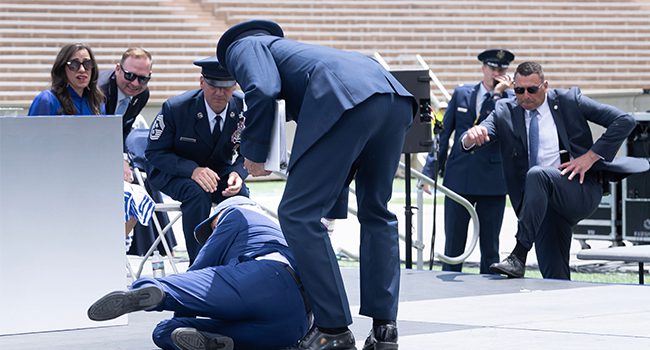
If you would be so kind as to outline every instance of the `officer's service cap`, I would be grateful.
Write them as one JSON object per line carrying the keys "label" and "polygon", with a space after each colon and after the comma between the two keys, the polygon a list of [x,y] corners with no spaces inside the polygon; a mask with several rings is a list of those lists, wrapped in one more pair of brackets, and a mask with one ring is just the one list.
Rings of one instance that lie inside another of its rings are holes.
{"label": "officer's service cap", "polygon": [[514,60],[515,56],[512,52],[504,49],[490,49],[482,52],[478,55],[478,60],[491,67],[498,68],[508,68],[509,64]]}
{"label": "officer's service cap", "polygon": [[242,206],[244,205],[257,206],[256,202],[244,196],[236,195],[224,200],[217,205],[214,209],[213,214],[207,219],[202,222],[195,228],[194,233],[195,237],[199,243],[203,244],[209,237],[213,231],[211,227],[211,223],[218,214],[225,210],[235,206]]}
{"label": "officer's service cap", "polygon": [[216,54],[220,62],[228,69],[225,63],[226,61],[226,51],[232,43],[242,38],[258,34],[262,34],[280,37],[285,37],[282,28],[275,22],[267,20],[261,20],[250,20],[234,25],[223,33],[217,44]]}
{"label": "officer's service cap", "polygon": [[225,88],[234,86],[236,82],[229,72],[219,63],[216,56],[212,56],[204,59],[194,61],[194,65],[198,66],[202,68],[201,74],[208,83],[210,85],[214,87],[223,87]]}

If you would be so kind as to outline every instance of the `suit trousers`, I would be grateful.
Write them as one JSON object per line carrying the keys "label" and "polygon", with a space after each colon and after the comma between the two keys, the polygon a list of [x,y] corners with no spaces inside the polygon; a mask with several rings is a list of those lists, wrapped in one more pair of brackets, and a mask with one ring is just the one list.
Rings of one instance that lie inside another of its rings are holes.
{"label": "suit trousers", "polygon": [[[499,237],[503,219],[505,204],[505,195],[494,196],[468,195],[461,194],[461,196],[475,206],[479,220],[480,227],[479,240],[479,245],[481,254],[480,269],[480,274],[490,274],[489,267],[491,264],[499,261]],[[465,250],[467,240],[468,226],[470,219],[469,212],[462,206],[446,196],[444,203],[445,207],[445,255],[453,257],[461,255]],[[442,267],[443,271],[456,271],[460,272],[462,269],[462,263],[453,265],[443,263]]]}
{"label": "suit trousers", "polygon": [[543,277],[555,279],[570,279],[569,260],[569,255],[572,232],[572,227],[595,211],[602,197],[602,186],[597,177],[591,174],[586,175],[583,184],[579,184],[579,176],[568,181],[568,176],[562,176],[559,169],[552,167],[533,166],[527,173],[523,201],[518,217],[519,221],[516,238],[525,248],[530,249],[535,244],[539,266]]}
{"label": "suit trousers", "polygon": [[[194,261],[201,247],[194,237],[194,231],[195,227],[209,216],[212,204],[221,202],[226,198],[221,195],[221,191],[226,187],[224,180],[220,181],[217,190],[213,193],[205,192],[195,181],[190,178],[172,178],[166,185],[162,187],[161,191],[181,203],[182,223],[186,246],[190,261],[190,266]],[[249,191],[244,184],[239,194],[248,197]]]}
{"label": "suit trousers", "polygon": [[326,229],[320,221],[335,205],[350,173],[356,170],[355,181],[360,227],[360,258],[361,314],[380,319],[396,319],[399,287],[400,266],[397,218],[386,208],[392,193],[392,182],[397,169],[406,131],[412,120],[412,108],[410,99],[391,94],[375,94],[360,104],[345,112],[333,126],[291,166],[283,197],[279,207],[279,219],[282,229],[296,259],[300,276],[313,309],[315,325],[329,328],[344,327],[352,323],[348,302],[337,260]]}
{"label": "suit trousers", "polygon": [[148,311],[175,311],[175,317],[160,322],[153,331],[154,344],[165,350],[177,350],[170,339],[173,330],[180,327],[191,327],[201,331],[224,335],[232,338],[237,350],[273,350],[293,345],[305,334],[309,326],[307,313],[298,284],[287,270],[286,265],[278,261],[260,260],[233,259],[228,265],[207,267],[161,278],[141,278],[133,283],[133,288],[155,285],[165,292],[164,300],[156,309]]}

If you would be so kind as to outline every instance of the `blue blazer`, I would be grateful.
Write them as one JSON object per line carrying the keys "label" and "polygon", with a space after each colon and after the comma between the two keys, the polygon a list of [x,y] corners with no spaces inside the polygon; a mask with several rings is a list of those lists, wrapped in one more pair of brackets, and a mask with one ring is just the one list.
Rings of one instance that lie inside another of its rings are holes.
{"label": "blue blazer", "polygon": [[243,158],[238,154],[239,134],[243,126],[243,120],[241,114],[243,110],[243,100],[241,96],[234,94],[229,103],[220,137],[215,144],[211,133],[204,98],[203,91],[199,89],[186,92],[168,99],[163,105],[161,111],[153,122],[150,132],[148,144],[145,153],[149,166],[147,172],[152,186],[159,190],[175,177],[191,178],[191,174],[196,167],[208,167],[215,171],[222,179],[227,179],[228,174],[234,171],[238,173],[243,180],[249,175],[243,167]]}
{"label": "blue blazer", "polygon": [[287,259],[294,269],[296,268],[295,260],[278,224],[265,214],[261,213],[260,209],[252,209],[245,206],[236,206],[223,211],[219,219],[219,223],[207,240],[204,247],[200,251],[195,262],[187,271],[198,270],[206,267],[227,265],[231,260],[236,259],[242,261],[275,252],[279,252]]}
{"label": "blue blazer", "polygon": [[256,35],[239,39],[230,46],[226,53],[226,65],[245,93],[248,109],[244,114],[246,118],[246,128],[243,132],[241,147],[242,155],[255,162],[265,162],[268,154],[269,143],[276,99],[285,99],[287,119],[295,120],[298,124],[293,145],[289,169],[296,163],[300,156],[327,132],[338,120],[344,112],[358,105],[374,94],[390,93],[412,98],[413,102],[413,115],[417,109],[416,101],[408,91],[387,71],[376,61],[359,53],[343,51],[327,47],[302,43],[288,39],[265,35]]}
{"label": "blue blazer", "polygon": [[[117,106],[118,90],[116,80],[115,71],[109,71],[100,71],[98,79],[98,86],[104,94],[106,98],[106,114],[113,115]],[[127,108],[122,117],[123,119],[123,140],[125,141],[127,136],[130,132],[137,116],[145,106],[147,104],[150,94],[148,87],[147,86],[139,95],[133,96]],[[126,151],[126,146],[124,148]]]}
{"label": "blue blazer", "polygon": [[[477,95],[480,88],[480,83],[473,86],[460,86],[455,89],[444,116],[443,122],[444,128],[440,135],[440,143],[438,155],[440,169],[445,169],[444,176],[444,185],[458,194],[477,195],[505,195],[506,188],[498,142],[494,142],[471,152],[462,152],[459,141],[461,134],[473,126],[485,120],[492,110],[486,111],[477,118],[478,113],[476,103]],[[447,155],[449,147],[449,142],[452,132],[454,132],[454,142],[448,160]],[[509,90],[504,93],[502,97],[511,97],[513,92]],[[430,169],[426,175],[435,176]]]}
{"label": "blue blazer", "polygon": [[[587,97],[582,95],[579,88],[575,87],[569,90],[561,89],[552,89],[547,92],[547,100],[557,128],[560,144],[564,146],[573,158],[577,158],[590,150],[603,157],[605,161],[597,161],[590,171],[602,171],[615,172],[619,170],[610,164],[621,145],[636,125],[634,118],[628,114],[614,107],[599,103]],[[524,109],[518,105],[516,98],[498,101],[494,112],[484,121],[480,125],[487,128],[491,142],[498,140],[501,144],[501,152],[508,193],[516,213],[520,211],[524,192],[526,175],[529,168],[528,163],[528,145]],[[588,121],[602,126],[606,128],[605,132],[594,144]]]}

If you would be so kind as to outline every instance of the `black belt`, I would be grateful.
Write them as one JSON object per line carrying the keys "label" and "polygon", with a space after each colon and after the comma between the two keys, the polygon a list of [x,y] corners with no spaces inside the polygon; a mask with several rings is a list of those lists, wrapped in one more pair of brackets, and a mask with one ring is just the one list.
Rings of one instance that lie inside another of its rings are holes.
{"label": "black belt", "polygon": [[302,297],[304,303],[305,309],[308,313],[311,312],[311,307],[308,301],[306,293],[298,275],[296,273],[291,266],[284,264],[283,264],[285,268],[289,273],[299,288],[300,293]]}

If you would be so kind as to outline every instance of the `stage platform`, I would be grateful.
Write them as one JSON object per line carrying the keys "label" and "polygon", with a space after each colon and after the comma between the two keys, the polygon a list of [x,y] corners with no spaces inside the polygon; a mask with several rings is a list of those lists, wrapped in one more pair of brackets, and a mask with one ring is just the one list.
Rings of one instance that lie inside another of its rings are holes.
{"label": "stage platform", "polygon": [[[403,270],[398,321],[400,336],[400,350],[458,349],[524,349],[528,350],[547,349],[633,350],[650,349],[650,286],[601,284],[535,279],[507,279],[502,277],[433,271]],[[138,312],[129,315],[129,325],[55,332],[0,336],[0,350],[149,350],[157,348],[151,340],[151,331],[158,321],[172,316],[170,312]],[[359,299],[358,269],[344,267],[343,274],[353,311],[354,323],[351,327],[357,340],[357,345],[360,350],[371,324],[369,319],[357,315]]]}

